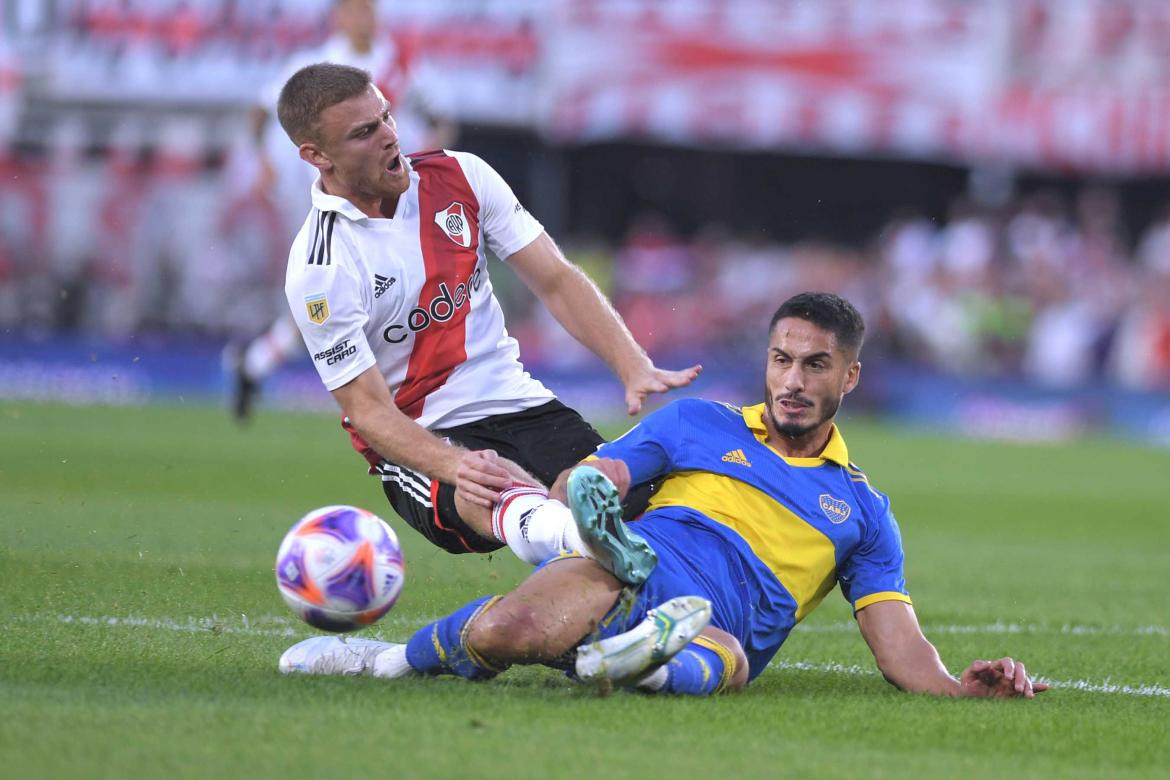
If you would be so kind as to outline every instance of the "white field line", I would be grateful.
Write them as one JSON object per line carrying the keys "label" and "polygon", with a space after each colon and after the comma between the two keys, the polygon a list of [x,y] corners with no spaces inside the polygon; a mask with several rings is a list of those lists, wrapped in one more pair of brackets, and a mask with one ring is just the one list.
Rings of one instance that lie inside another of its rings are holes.
{"label": "white field line", "polygon": [[[173,618],[148,618],[132,616],[86,616],[61,613],[35,613],[16,617],[13,622],[74,624],[78,625],[138,628],[195,633],[220,633],[253,636],[273,636],[291,638],[316,634],[299,621],[286,616],[266,615],[250,617],[246,615]],[[1141,684],[1122,684],[1081,680],[1059,680],[1037,676],[1037,681],[1049,684],[1052,688],[1121,695],[1170,698],[1170,688],[1159,683]],[[832,662],[818,663],[804,661],[774,660],[769,664],[769,668],[794,671],[810,671],[857,676],[877,676],[876,669]],[[389,614],[378,625],[413,631],[438,617],[407,618]],[[977,626],[952,626],[952,633],[978,633]],[[816,627],[820,629],[842,630],[844,626],[856,631],[852,624],[844,623]],[[1119,630],[1107,635],[1128,636],[1136,635],[1134,630]],[[1157,633],[1146,630],[1152,628],[1166,630],[1158,625],[1137,629],[1145,635]],[[1003,630],[986,633],[1028,633],[1024,626],[1015,631]],[[1063,630],[1060,632],[1081,635],[1089,632]],[[945,633],[945,626],[934,626],[937,633]],[[1007,628],[1015,624],[991,624]]]}
{"label": "white field line", "polygon": [[[1033,681],[1047,683],[1052,689],[1066,689],[1097,693],[1150,697],[1170,698],[1170,688],[1157,683],[1132,685],[1111,683],[1107,680],[1099,683],[1083,680],[1057,680],[1038,675]],[[836,663],[815,663],[803,661],[775,660],[769,664],[769,668],[799,671],[810,671],[857,676],[877,676],[877,670],[854,665],[847,665]]]}
{"label": "white field line", "polygon": [[[1145,636],[1170,637],[1170,626],[1150,625],[1133,627],[1080,625],[1072,624],[1049,625],[1040,623],[1014,623],[996,622],[987,624],[960,625],[946,624],[924,624],[921,629],[928,637],[935,634],[1008,635],[1024,635],[1028,634],[1074,636],[1141,637]],[[802,625],[794,630],[798,632],[819,633],[854,633],[858,630],[855,621],[815,625]]]}
{"label": "white field line", "polygon": [[[272,615],[250,616],[244,614],[228,616],[213,615],[204,617],[166,618],[150,618],[135,616],[90,616],[61,613],[36,613],[15,617],[13,622],[74,624],[78,625],[141,628],[192,633],[217,633],[256,636],[297,637],[315,635],[314,631],[302,622],[289,617]],[[400,628],[406,631],[412,631],[437,618],[415,617],[408,619],[390,614],[379,622],[379,626]]]}

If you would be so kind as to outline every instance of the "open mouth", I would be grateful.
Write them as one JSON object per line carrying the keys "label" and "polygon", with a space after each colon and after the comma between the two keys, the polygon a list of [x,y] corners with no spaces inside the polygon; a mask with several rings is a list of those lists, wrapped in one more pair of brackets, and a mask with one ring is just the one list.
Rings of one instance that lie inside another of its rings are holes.
{"label": "open mouth", "polygon": [[403,162],[402,155],[399,153],[394,156],[389,165],[386,166],[386,170],[391,173],[397,173],[403,171]]}

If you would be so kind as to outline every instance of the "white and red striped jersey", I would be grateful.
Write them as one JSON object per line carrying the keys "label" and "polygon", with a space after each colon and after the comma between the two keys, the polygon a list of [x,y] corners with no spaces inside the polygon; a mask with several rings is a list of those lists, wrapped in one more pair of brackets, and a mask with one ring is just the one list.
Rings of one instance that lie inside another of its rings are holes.
{"label": "white and red striped jersey", "polygon": [[502,311],[492,289],[484,251],[489,249],[503,260],[533,242],[544,229],[522,206],[504,180],[485,161],[470,153],[439,151],[413,157],[409,188],[399,199],[393,219],[370,218],[345,199],[324,193],[318,180],[312,188],[313,206],[290,251],[285,290],[290,306],[323,383],[332,391],[377,364],[399,409],[427,428],[450,427],[495,415],[523,410],[550,400],[554,395],[526,372],[520,362],[517,342],[507,334]]}

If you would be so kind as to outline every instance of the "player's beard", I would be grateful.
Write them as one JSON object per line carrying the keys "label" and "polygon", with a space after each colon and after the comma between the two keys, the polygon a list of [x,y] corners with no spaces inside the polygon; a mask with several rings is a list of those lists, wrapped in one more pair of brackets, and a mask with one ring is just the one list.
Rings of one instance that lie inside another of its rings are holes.
{"label": "player's beard", "polygon": [[[774,431],[779,435],[787,439],[800,439],[835,417],[842,399],[838,397],[830,397],[821,401],[822,413],[816,421],[809,423],[781,423],[773,411],[773,406],[776,400],[773,396],[770,389],[765,384],[765,412]],[[798,400],[809,400],[804,397]],[[817,405],[814,401],[813,408]]]}

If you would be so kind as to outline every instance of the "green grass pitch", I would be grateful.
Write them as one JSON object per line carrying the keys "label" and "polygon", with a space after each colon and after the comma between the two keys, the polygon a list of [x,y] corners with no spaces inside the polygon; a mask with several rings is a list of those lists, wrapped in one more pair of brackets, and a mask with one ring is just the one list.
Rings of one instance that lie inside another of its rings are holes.
{"label": "green grass pitch", "polygon": [[1170,453],[1100,439],[1063,447],[960,442],[854,421],[842,425],[854,459],[893,500],[907,551],[907,580],[922,622],[953,672],[975,658],[1012,654],[1057,687],[1031,702],[948,701],[900,694],[879,677],[837,591],[796,631],[768,670],[743,694],[702,701],[619,693],[600,698],[548,669],[517,669],[493,681],[284,678],[275,669],[283,648],[311,632],[283,607],[272,578],[274,552],[286,528],[306,510],[329,503],[354,503],[384,514],[400,532],[408,562],[408,583],[398,607],[368,633],[404,640],[414,628],[484,592],[504,592],[526,573],[510,555],[452,557],[430,548],[394,516],[331,416],[264,412],[248,430],[234,429],[219,408],[112,409],[8,404],[0,406],[0,770],[4,777],[309,777],[472,778],[857,777],[1165,777],[1170,765]]}

